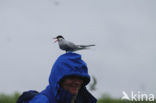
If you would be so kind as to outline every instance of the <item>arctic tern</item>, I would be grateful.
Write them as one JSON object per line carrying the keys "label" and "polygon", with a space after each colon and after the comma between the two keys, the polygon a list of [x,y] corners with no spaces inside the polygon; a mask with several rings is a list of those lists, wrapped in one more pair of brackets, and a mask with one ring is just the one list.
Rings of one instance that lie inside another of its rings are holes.
{"label": "arctic tern", "polygon": [[96,46],[94,45],[77,45],[69,41],[65,40],[63,36],[59,35],[53,39],[57,39],[56,40],[55,42],[58,42],[59,46],[59,48],[66,51],[67,52],[71,51],[71,52],[84,49],[88,49],[88,47],[92,46]]}

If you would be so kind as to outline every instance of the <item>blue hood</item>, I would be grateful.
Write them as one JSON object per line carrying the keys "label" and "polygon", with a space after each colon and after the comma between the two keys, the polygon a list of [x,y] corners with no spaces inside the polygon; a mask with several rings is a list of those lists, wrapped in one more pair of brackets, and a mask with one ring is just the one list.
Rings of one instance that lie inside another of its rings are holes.
{"label": "blue hood", "polygon": [[88,84],[90,80],[90,77],[88,73],[88,69],[86,63],[81,59],[81,55],[75,53],[69,52],[64,54],[59,57],[58,58],[54,64],[52,68],[52,69],[49,79],[49,83],[50,87],[52,90],[54,94],[52,95],[56,96],[57,94],[57,92],[60,88],[59,84],[60,80],[67,76],[75,75],[78,76],[82,77],[85,82],[84,85]]}
{"label": "blue hood", "polygon": [[80,89],[75,101],[75,103],[96,103],[97,99],[86,89],[85,85],[87,85],[88,84],[90,80],[90,76],[88,74],[88,69],[86,63],[81,59],[81,55],[74,53],[69,52],[69,53],[64,54],[59,57],[54,64],[52,68],[52,70],[49,79],[49,84],[46,89],[45,89],[32,99],[29,103],[70,103],[72,99],[73,95],[67,91],[60,87],[59,83],[64,77],[68,76],[72,76],[72,75],[81,77],[84,81],[84,84],[82,88]]}

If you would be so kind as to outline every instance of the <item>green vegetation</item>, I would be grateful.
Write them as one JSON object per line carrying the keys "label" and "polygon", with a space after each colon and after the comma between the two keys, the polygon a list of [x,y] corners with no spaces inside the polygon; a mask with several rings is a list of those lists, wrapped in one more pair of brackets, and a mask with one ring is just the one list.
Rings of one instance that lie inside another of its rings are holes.
{"label": "green vegetation", "polygon": [[0,103],[16,103],[16,101],[20,94],[19,93],[15,93],[11,95],[4,94],[0,94]]}
{"label": "green vegetation", "polygon": [[[118,99],[114,99],[106,95],[102,96],[101,98],[99,98],[97,103],[156,103],[156,101],[150,102],[141,101],[139,102],[140,101],[135,102],[129,101],[125,101]],[[21,95],[19,93],[15,93],[11,95],[4,94],[0,94],[0,103],[16,103],[17,98]]]}

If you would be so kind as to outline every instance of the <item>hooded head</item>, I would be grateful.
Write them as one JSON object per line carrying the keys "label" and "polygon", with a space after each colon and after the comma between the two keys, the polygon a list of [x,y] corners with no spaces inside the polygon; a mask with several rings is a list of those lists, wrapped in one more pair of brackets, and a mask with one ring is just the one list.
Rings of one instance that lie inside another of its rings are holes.
{"label": "hooded head", "polygon": [[83,79],[84,83],[83,86],[87,85],[89,83],[90,79],[90,77],[88,73],[88,69],[86,63],[81,59],[81,55],[74,53],[69,52],[64,54],[59,57],[58,58],[54,64],[52,68],[52,69],[49,79],[50,88],[51,88],[55,96],[56,96],[58,89],[59,91],[60,86],[59,84],[62,79],[69,76],[77,76]]}

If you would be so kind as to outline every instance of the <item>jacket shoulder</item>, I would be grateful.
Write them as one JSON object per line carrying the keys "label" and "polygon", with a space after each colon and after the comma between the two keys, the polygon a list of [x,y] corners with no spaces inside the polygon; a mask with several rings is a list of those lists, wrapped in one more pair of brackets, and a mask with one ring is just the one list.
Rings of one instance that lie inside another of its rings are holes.
{"label": "jacket shoulder", "polygon": [[33,99],[28,102],[30,103],[49,103],[49,102],[48,98],[44,95],[43,94],[40,94],[36,95]]}

